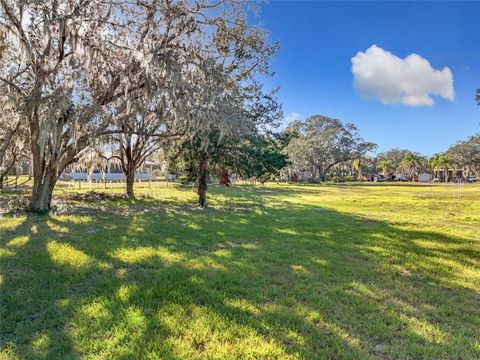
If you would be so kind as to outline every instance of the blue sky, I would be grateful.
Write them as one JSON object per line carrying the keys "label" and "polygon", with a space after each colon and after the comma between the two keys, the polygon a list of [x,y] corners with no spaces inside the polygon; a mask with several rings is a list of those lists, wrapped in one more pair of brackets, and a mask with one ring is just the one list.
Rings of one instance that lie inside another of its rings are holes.
{"label": "blue sky", "polygon": [[[480,87],[480,38],[478,32],[480,17],[480,2],[358,2],[272,1],[263,5],[259,20],[271,33],[271,39],[280,42],[281,48],[273,62],[274,78],[267,80],[268,85],[281,85],[280,96],[286,118],[299,117],[303,119],[316,113],[356,124],[364,138],[377,143],[380,151],[395,147],[406,148],[428,155],[445,150],[453,143],[480,131],[480,107],[475,104],[474,97],[475,89]],[[359,52],[365,53],[375,43],[377,52],[369,52],[363,58],[357,74],[368,73],[357,90],[353,87],[352,59]],[[416,94],[396,102],[395,91],[400,87]],[[411,53],[420,55],[409,61],[402,61]],[[391,90],[394,96],[386,100],[381,96]],[[424,59],[430,63],[431,69],[426,69]],[[405,69],[397,72],[396,65]],[[433,105],[425,105],[433,99]],[[383,64],[383,60],[392,62]]]}

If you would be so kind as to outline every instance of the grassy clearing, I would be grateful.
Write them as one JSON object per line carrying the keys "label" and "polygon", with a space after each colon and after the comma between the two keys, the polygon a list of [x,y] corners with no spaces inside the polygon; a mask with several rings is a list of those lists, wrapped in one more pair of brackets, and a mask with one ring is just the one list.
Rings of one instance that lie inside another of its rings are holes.
{"label": "grassy clearing", "polygon": [[[462,192],[454,185],[421,185],[415,184],[381,185],[352,184],[348,185],[298,185],[240,186],[230,189],[210,188],[210,209],[202,210],[193,207],[195,193],[191,188],[169,187],[138,188],[137,193],[146,197],[134,202],[123,201],[90,205],[80,204],[63,214],[44,217],[5,217],[0,219],[1,303],[1,358],[62,359],[76,358],[107,359],[232,359],[390,359],[480,359],[480,185],[465,185]],[[57,196],[78,190],[61,189]]]}

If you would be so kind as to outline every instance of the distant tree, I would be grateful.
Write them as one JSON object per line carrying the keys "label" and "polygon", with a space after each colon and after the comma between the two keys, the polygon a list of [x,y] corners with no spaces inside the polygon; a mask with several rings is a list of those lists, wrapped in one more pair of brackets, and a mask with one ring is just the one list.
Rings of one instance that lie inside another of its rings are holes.
{"label": "distant tree", "polygon": [[376,148],[376,144],[368,142],[361,138],[355,125],[351,124],[344,124],[339,120],[326,117],[319,115],[313,115],[304,122],[295,122],[290,127],[290,131],[295,132],[299,135],[292,139],[286,149],[288,155],[293,167],[300,169],[305,166],[311,169],[314,174],[322,181],[324,181],[329,170],[336,165],[357,159]]}
{"label": "distant tree", "polygon": [[480,135],[474,135],[464,141],[461,141],[451,146],[447,151],[447,153],[450,157],[453,163],[459,168],[463,168],[467,176],[471,176],[480,177]]}
{"label": "distant tree", "polygon": [[[352,161],[344,163],[345,167],[349,168],[348,175],[352,177],[353,180],[363,181],[366,180],[366,174],[370,173],[370,169],[372,158],[368,156],[360,156],[360,157],[352,160]],[[339,175],[342,176],[343,174]]]}
{"label": "distant tree", "polygon": [[363,156],[362,166],[364,170],[364,173],[368,175],[368,176],[372,176],[377,172],[378,166],[378,161],[376,157],[374,156],[365,156],[364,158]]}
{"label": "distant tree", "polygon": [[438,171],[439,169],[437,165],[438,165],[440,157],[443,155],[441,154],[433,154],[433,155],[429,157],[428,162],[430,169],[433,173],[434,177],[437,178],[438,176]]}
{"label": "distant tree", "polygon": [[383,160],[379,162],[378,167],[382,172],[384,177],[387,178],[388,174],[396,169],[392,161],[390,160]]}
{"label": "distant tree", "polygon": [[448,170],[452,168],[454,164],[449,154],[445,153],[441,154],[435,154],[430,157],[428,161],[428,163],[430,167],[434,173],[436,178],[438,178],[438,173],[442,170],[444,174],[443,180],[446,182],[448,181]]}
{"label": "distant tree", "polygon": [[476,97],[477,105],[480,105],[480,88],[476,90]]}
{"label": "distant tree", "polygon": [[404,159],[406,155],[410,153],[410,150],[394,148],[382,153],[377,154],[376,159],[378,163],[379,163],[384,160],[390,160],[393,168],[392,171],[394,171],[398,169],[402,164],[402,160]]}
{"label": "distant tree", "polygon": [[[454,164],[451,157],[448,153],[436,153],[438,154],[433,154],[428,160],[428,165],[431,170],[436,178],[438,178],[438,174],[441,170],[445,172],[452,168]],[[447,179],[444,180],[448,180],[448,177]]]}
{"label": "distant tree", "polygon": [[401,163],[402,168],[406,171],[410,178],[415,179],[418,177],[418,173],[420,169],[424,166],[425,162],[425,158],[420,155],[420,154],[412,152],[410,152],[406,154]]}
{"label": "distant tree", "polygon": [[353,172],[357,174],[357,178],[358,180],[362,180],[363,177],[362,172],[363,159],[361,158],[357,158],[352,161],[352,168]]}

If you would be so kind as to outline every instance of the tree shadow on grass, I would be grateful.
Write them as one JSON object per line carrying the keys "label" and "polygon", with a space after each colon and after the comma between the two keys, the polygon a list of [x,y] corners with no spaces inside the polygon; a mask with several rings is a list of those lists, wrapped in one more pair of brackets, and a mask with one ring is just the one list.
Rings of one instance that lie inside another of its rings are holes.
{"label": "tree shadow on grass", "polygon": [[480,355],[475,343],[480,317],[478,279],[468,277],[479,270],[479,253],[467,248],[468,240],[430,232],[404,230],[383,222],[358,217],[315,206],[265,205],[260,202],[253,208],[232,213],[218,209],[199,211],[187,208],[171,209],[156,207],[154,211],[120,217],[118,213],[96,211],[90,215],[70,216],[30,217],[2,234],[1,333],[2,349],[21,358],[73,358],[93,356],[100,358],[169,358],[173,359],[222,358],[383,358],[474,358]]}
{"label": "tree shadow on grass", "polygon": [[428,187],[452,184],[450,183],[429,183],[407,182],[357,182],[335,183],[332,182],[328,183],[324,183],[318,184],[322,186],[337,187],[382,187],[389,186],[393,188],[398,187],[400,188],[405,187],[409,188],[410,187],[420,188],[421,187]]}

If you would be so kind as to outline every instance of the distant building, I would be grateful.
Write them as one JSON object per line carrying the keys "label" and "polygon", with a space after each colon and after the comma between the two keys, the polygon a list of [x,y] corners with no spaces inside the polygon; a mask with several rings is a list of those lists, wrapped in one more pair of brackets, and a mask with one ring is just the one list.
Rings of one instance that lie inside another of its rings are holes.
{"label": "distant building", "polygon": [[418,175],[418,181],[421,182],[431,182],[433,177],[432,174],[427,173],[423,173],[423,174]]}
{"label": "distant building", "polygon": [[[89,181],[120,180],[125,180],[125,175],[118,164],[113,162],[108,162],[107,166],[100,168],[96,168],[89,174],[86,169],[68,166],[59,178],[66,180],[85,180]],[[153,171],[161,168],[161,164],[149,161],[145,161],[143,165],[139,168],[135,174],[135,180],[146,180],[154,178]]]}
{"label": "distant building", "polygon": [[314,177],[313,173],[310,171],[302,171],[298,173],[297,172],[298,180],[299,181],[303,181],[312,180]]}
{"label": "distant building", "polygon": [[437,181],[442,182],[460,181],[464,179],[464,170],[462,169],[440,169],[437,173]]}

